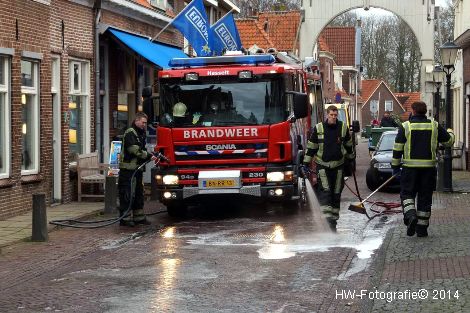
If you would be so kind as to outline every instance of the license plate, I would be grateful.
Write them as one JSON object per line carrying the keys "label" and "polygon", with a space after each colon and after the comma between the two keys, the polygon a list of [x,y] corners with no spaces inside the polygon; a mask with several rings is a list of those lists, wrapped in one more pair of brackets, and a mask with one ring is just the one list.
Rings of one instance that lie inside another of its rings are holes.
{"label": "license plate", "polygon": [[235,181],[231,179],[227,180],[228,179],[218,179],[216,180],[207,180],[203,182],[203,187],[206,188],[230,188],[235,186]]}

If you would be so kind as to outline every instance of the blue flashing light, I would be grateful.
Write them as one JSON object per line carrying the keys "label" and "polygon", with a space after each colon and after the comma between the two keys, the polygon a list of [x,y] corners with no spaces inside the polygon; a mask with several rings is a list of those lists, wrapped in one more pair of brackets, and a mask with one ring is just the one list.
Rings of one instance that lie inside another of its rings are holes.
{"label": "blue flashing light", "polygon": [[169,65],[171,67],[192,67],[214,65],[239,64],[247,65],[270,64],[274,63],[275,59],[273,55],[267,54],[265,55],[251,55],[229,56],[206,57],[184,58],[174,58],[170,60]]}

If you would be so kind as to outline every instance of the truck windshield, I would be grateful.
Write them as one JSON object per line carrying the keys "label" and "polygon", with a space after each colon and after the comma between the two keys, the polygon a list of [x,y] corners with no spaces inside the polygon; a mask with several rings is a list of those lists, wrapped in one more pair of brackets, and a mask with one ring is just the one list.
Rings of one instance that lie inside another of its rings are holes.
{"label": "truck windshield", "polygon": [[202,127],[248,125],[261,125],[278,123],[287,119],[287,108],[281,100],[281,79],[270,79],[242,82],[234,78],[217,79],[217,82],[213,82],[214,77],[209,80],[201,80],[196,84],[182,84],[179,79],[178,83],[164,82],[161,85],[159,116],[160,116],[160,125],[167,127]]}

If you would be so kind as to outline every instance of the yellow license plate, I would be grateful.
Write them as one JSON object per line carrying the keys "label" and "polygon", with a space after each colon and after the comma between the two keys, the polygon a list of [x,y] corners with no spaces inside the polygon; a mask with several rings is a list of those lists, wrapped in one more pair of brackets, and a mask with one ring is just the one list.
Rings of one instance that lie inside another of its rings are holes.
{"label": "yellow license plate", "polygon": [[221,188],[234,187],[235,185],[235,181],[233,180],[220,179],[218,180],[207,180],[205,186],[207,188]]}

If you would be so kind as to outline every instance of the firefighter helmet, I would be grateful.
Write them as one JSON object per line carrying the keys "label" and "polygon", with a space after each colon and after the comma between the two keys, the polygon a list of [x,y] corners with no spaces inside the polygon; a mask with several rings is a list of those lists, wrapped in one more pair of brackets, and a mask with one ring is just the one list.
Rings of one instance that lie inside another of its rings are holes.
{"label": "firefighter helmet", "polygon": [[184,117],[186,112],[187,108],[185,104],[181,102],[179,102],[175,104],[173,108],[173,116],[176,117]]}

